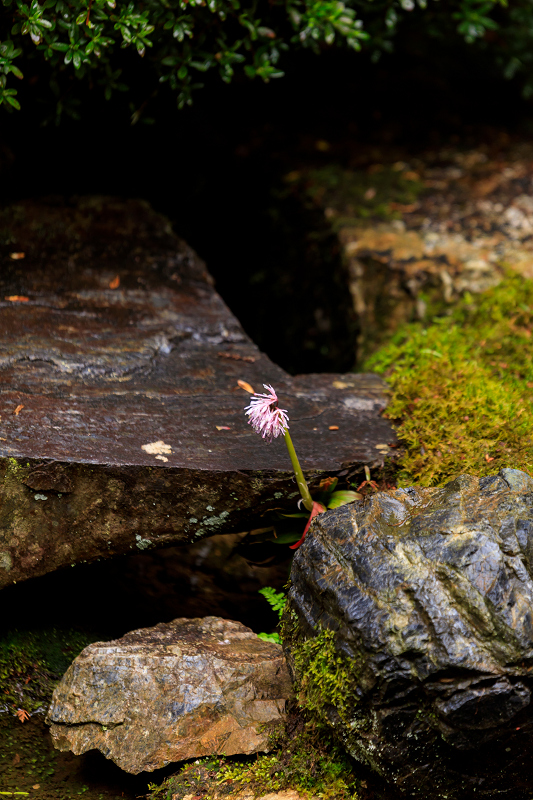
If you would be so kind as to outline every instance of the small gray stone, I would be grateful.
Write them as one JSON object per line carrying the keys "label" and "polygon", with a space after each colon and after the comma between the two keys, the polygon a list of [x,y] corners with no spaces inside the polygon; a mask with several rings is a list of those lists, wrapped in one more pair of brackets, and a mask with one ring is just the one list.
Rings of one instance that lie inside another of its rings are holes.
{"label": "small gray stone", "polygon": [[512,490],[518,492],[533,491],[533,479],[527,474],[520,470],[508,468],[505,468],[500,471],[500,474]]}
{"label": "small gray stone", "polygon": [[54,692],[47,718],[55,747],[79,754],[96,748],[127,772],[135,774],[159,768],[171,762],[214,754],[247,754],[268,750],[268,724],[282,720],[291,685],[281,647],[262,640],[240,623],[213,617],[200,619],[181,619],[128,633],[122,639],[89,645],[72,663]]}

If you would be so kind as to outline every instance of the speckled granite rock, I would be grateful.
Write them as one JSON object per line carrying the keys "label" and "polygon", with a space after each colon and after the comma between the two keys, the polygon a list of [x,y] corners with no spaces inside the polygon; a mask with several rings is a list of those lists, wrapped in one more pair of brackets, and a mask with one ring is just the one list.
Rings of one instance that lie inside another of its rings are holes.
{"label": "speckled granite rock", "polygon": [[364,761],[411,797],[438,799],[509,796],[530,800],[533,781],[530,753],[533,747],[533,709],[530,701],[533,676],[533,479],[518,470],[504,469],[496,476],[480,479],[464,474],[442,488],[411,488],[376,494],[367,501],[342,507],[318,517],[293,562],[286,626],[286,655],[299,683],[301,700],[308,703],[317,682],[324,699],[321,713],[353,756]]}
{"label": "speckled granite rock", "polygon": [[214,754],[246,754],[267,750],[268,727],[259,727],[282,718],[291,686],[280,645],[263,641],[240,623],[213,617],[199,619],[181,619],[128,633],[122,639],[88,646],[69,668],[54,693],[48,716],[54,745],[61,750],[71,750],[77,755],[96,748],[128,773],[151,771],[174,761]]}

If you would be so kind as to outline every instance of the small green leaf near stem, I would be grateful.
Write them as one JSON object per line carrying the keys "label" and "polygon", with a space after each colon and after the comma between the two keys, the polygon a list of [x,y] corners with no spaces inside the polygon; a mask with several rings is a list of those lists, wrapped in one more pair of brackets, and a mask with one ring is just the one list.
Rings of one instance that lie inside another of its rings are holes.
{"label": "small green leaf near stem", "polygon": [[296,477],[297,483],[305,508],[310,512],[313,510],[313,501],[296,454],[291,437],[287,431],[284,436],[294,472]]}

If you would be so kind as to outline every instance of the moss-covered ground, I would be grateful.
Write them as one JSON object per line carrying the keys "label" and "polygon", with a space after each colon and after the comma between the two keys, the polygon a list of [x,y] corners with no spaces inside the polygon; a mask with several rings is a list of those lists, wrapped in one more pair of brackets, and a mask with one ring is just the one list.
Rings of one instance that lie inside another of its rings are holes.
{"label": "moss-covered ground", "polygon": [[303,797],[319,797],[325,800],[358,800],[361,786],[365,788],[366,782],[360,770],[354,770],[350,760],[338,745],[332,740],[330,732],[324,727],[304,720],[300,714],[289,715],[286,725],[278,727],[272,736],[272,753],[255,756],[229,759],[221,757],[206,758],[189,763],[159,786],[152,785],[149,800],[182,800],[186,797],[193,797],[197,800],[211,800],[215,797],[230,800],[246,788],[252,791],[255,796],[289,789],[296,790]]}
{"label": "moss-covered ground", "polygon": [[519,468],[527,472],[533,472],[533,282],[511,272],[500,285],[480,295],[466,296],[451,313],[433,319],[429,324],[413,323],[402,326],[385,346],[367,360],[362,369],[383,374],[392,390],[387,415],[397,421],[399,435],[405,446],[405,452],[399,463],[398,484],[439,485],[461,473],[481,475],[493,474],[503,467]]}
{"label": "moss-covered ground", "polygon": [[54,686],[72,661],[86,645],[98,638],[89,634],[73,630],[49,629],[11,630],[1,633],[0,640],[0,705],[6,713],[19,713],[23,718],[47,707],[50,701]]}
{"label": "moss-covered ground", "polygon": [[126,775],[97,752],[78,757],[55,750],[44,719],[54,687],[71,662],[88,643],[102,637],[95,634],[62,628],[6,629],[0,633],[0,797],[21,800],[25,797],[33,797],[39,800],[77,800],[80,796],[90,800],[132,800],[146,789],[149,780]]}
{"label": "moss-covered ground", "polygon": [[403,161],[392,164],[373,164],[369,168],[356,170],[346,169],[335,163],[312,169],[291,171],[284,177],[289,192],[293,193],[312,206],[323,209],[334,231],[344,226],[370,219],[385,220],[402,219],[402,211],[409,210],[425,187],[418,174],[407,168]]}
{"label": "moss-covered ground", "polygon": [[[123,772],[99,753],[93,751],[81,756],[59,752],[54,749],[43,714],[36,714],[24,723],[9,714],[0,714],[0,799],[5,800],[56,800],[132,800],[146,794],[149,779],[155,780],[153,775],[132,776]],[[161,781],[166,772],[156,779]]]}

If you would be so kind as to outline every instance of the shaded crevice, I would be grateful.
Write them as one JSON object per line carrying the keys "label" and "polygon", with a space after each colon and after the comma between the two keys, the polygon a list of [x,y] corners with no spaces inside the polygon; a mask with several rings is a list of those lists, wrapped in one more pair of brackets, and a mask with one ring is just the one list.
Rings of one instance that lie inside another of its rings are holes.
{"label": "shaded crevice", "polygon": [[92,724],[102,728],[103,731],[107,731],[112,730],[125,724],[125,720],[118,722],[103,722],[99,720],[85,720],[82,722],[67,722],[50,718],[48,718],[46,722],[53,724],[59,728],[70,729],[82,728]]}

